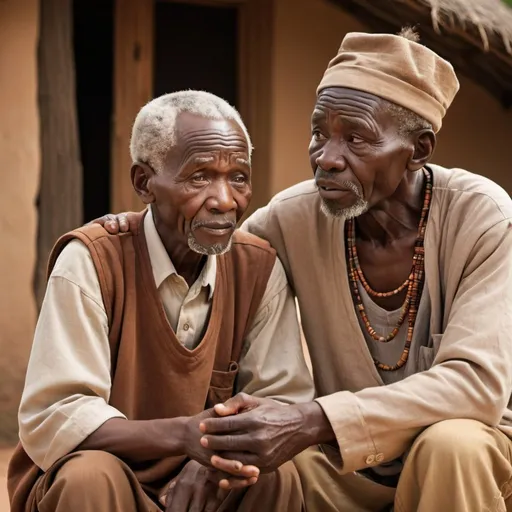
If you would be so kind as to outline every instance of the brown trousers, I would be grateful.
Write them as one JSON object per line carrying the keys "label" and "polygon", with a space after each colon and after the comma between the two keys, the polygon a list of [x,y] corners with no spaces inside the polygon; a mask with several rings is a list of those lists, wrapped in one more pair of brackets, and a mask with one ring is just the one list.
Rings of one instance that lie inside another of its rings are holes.
{"label": "brown trousers", "polygon": [[[104,451],[79,451],[62,458],[42,476],[34,490],[35,495],[30,511],[35,512],[154,512],[163,510],[145,494],[131,469],[118,458]],[[264,511],[269,512],[302,512],[304,508],[300,480],[293,463],[289,461],[274,473],[262,475],[257,484],[242,492],[232,491],[219,510],[225,512],[237,511],[246,512]]]}
{"label": "brown trousers", "polygon": [[317,448],[308,450],[296,457],[295,463],[301,477],[307,512],[378,512],[392,510],[394,504],[394,512],[512,512],[512,441],[501,432],[476,421],[459,419],[440,422],[432,426],[419,435],[408,454],[396,489],[380,485],[356,473],[342,475],[339,470],[339,461],[325,455]]}

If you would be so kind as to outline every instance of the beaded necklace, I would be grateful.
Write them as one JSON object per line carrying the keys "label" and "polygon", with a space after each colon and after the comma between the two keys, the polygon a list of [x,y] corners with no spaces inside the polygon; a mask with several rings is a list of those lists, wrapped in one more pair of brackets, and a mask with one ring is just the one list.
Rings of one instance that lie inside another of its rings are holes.
{"label": "beaded necklace", "polygon": [[[395,365],[387,365],[374,358],[375,365],[380,369],[386,371],[395,371],[404,366],[408,359],[420,299],[423,288],[425,274],[424,265],[424,239],[432,192],[432,177],[429,171],[424,169],[425,180],[424,201],[415,245],[411,272],[406,280],[394,290],[387,292],[378,292],[372,289],[365,278],[358,259],[357,252],[355,230],[355,218],[346,220],[346,232],[349,278],[353,299],[357,310],[369,335],[375,340],[384,343],[393,340],[398,333],[407,316],[408,324],[406,341],[401,357]],[[359,281],[369,296],[380,297],[390,297],[396,295],[407,287],[407,293],[396,326],[387,336],[381,336],[371,326],[360,295],[358,285]]]}

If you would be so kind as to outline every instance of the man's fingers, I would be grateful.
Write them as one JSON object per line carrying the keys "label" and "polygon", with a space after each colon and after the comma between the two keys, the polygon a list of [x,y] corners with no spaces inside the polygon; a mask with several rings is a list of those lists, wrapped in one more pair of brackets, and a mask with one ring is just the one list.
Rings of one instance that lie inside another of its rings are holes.
{"label": "man's fingers", "polygon": [[244,466],[241,462],[233,460],[228,460],[216,455],[211,458],[211,462],[215,467],[220,472],[211,472],[218,475],[220,474],[222,476],[224,472],[226,474],[245,478],[258,477],[260,473],[259,469],[254,466]]}
{"label": "man's fingers", "polygon": [[217,488],[215,496],[208,496],[206,500],[204,508],[204,512],[217,512],[217,511],[229,494],[229,490],[225,490]]}
{"label": "man's fingers", "polygon": [[251,396],[244,393],[239,393],[222,404],[218,404],[214,406],[214,409],[217,414],[222,417],[237,414],[239,413],[241,409],[252,406],[255,406],[255,400]]}
{"label": "man's fingers", "polygon": [[192,496],[191,488],[187,485],[180,485],[180,482],[178,481],[175,486],[172,490],[172,492],[168,494],[166,502],[166,512],[188,512],[189,508],[190,501]]}
{"label": "man's fingers", "polygon": [[113,234],[118,234],[120,228],[119,223],[115,215],[109,214],[102,217],[95,222],[101,225],[106,229],[108,233]]}
{"label": "man's fingers", "polygon": [[223,490],[229,490],[245,488],[255,484],[258,480],[257,477],[246,478],[242,478],[230,477],[232,478],[227,478],[220,480],[219,484],[219,488]]}
{"label": "man's fingers", "polygon": [[165,508],[169,502],[172,500],[172,496],[176,483],[174,480],[173,483],[172,481],[164,494],[160,496],[159,501]]}
{"label": "man's fingers", "polygon": [[126,214],[118,214],[117,217],[118,222],[120,231],[123,232],[128,232],[129,230],[129,222],[127,218]]}
{"label": "man's fingers", "polygon": [[112,214],[108,214],[96,220],[92,221],[92,223],[96,223],[102,226],[111,234],[117,234],[120,232],[128,232],[130,229],[130,224],[127,215],[123,213],[116,215]]}
{"label": "man's fingers", "polygon": [[243,400],[239,399],[238,395],[226,401],[224,404],[216,404],[214,407],[215,412],[222,417],[237,414],[241,408],[243,408],[244,404]]}
{"label": "man's fingers", "polygon": [[225,434],[244,431],[247,425],[252,425],[252,420],[245,415],[239,415],[235,416],[230,416],[222,418],[207,418],[200,422],[200,431],[204,434]]}
{"label": "man's fingers", "polygon": [[228,435],[206,435],[201,438],[200,442],[203,447],[215,452],[228,451],[238,451],[242,452],[246,451],[248,452],[255,448],[254,437],[248,434],[232,435],[226,434]]}
{"label": "man's fingers", "polygon": [[209,470],[208,475],[208,480],[216,485],[218,488],[226,491],[236,489],[244,488],[255,484],[258,480],[259,472],[258,468],[248,466],[252,468],[250,472],[256,476],[245,477],[243,476],[234,476],[228,473],[218,470]]}
{"label": "man's fingers", "polygon": [[195,490],[190,499],[190,504],[187,510],[189,512],[204,512],[205,504],[206,503],[208,490],[213,494],[213,491],[209,485],[207,485]]}
{"label": "man's fingers", "polygon": [[[260,460],[258,455],[246,452],[222,452],[222,459],[225,460],[234,460],[239,461],[246,467],[250,466],[258,468],[258,471],[261,473],[260,465],[259,464]],[[211,458],[211,463],[214,469],[218,469],[215,465],[219,463],[217,459],[221,459],[220,457]]]}

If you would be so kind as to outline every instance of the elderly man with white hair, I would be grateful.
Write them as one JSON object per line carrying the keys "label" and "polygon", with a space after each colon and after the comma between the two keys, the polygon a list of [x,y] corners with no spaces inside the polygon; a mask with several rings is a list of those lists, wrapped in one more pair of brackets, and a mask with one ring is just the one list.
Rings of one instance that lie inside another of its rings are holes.
{"label": "elderly man with white hair", "polygon": [[313,385],[303,357],[294,301],[281,264],[268,242],[235,229],[251,198],[251,142],[246,129],[236,110],[215,95],[188,90],[157,98],[141,109],[135,121],[131,144],[133,188],[148,208],[136,216],[132,232],[112,236],[96,223],[66,234],[56,244],[50,257],[48,286],[37,325],[19,415],[21,441],[9,467],[9,487],[12,511],[135,512],[162,510],[203,512],[217,510],[266,511],[302,511],[303,501],[299,477],[292,463],[262,476],[257,468],[226,461],[221,470],[212,468],[212,451],[200,446],[200,422],[214,415],[212,407],[240,391],[288,404],[313,399]]}

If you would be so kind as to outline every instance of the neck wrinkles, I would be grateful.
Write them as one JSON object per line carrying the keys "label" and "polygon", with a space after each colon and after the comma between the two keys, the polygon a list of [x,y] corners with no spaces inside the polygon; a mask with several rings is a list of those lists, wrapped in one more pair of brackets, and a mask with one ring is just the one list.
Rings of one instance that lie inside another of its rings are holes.
{"label": "neck wrinkles", "polygon": [[425,180],[423,171],[407,173],[394,194],[389,198],[379,203],[363,214],[355,219],[356,223],[356,236],[377,245],[386,245],[396,240],[417,234],[423,203],[424,180]]}

